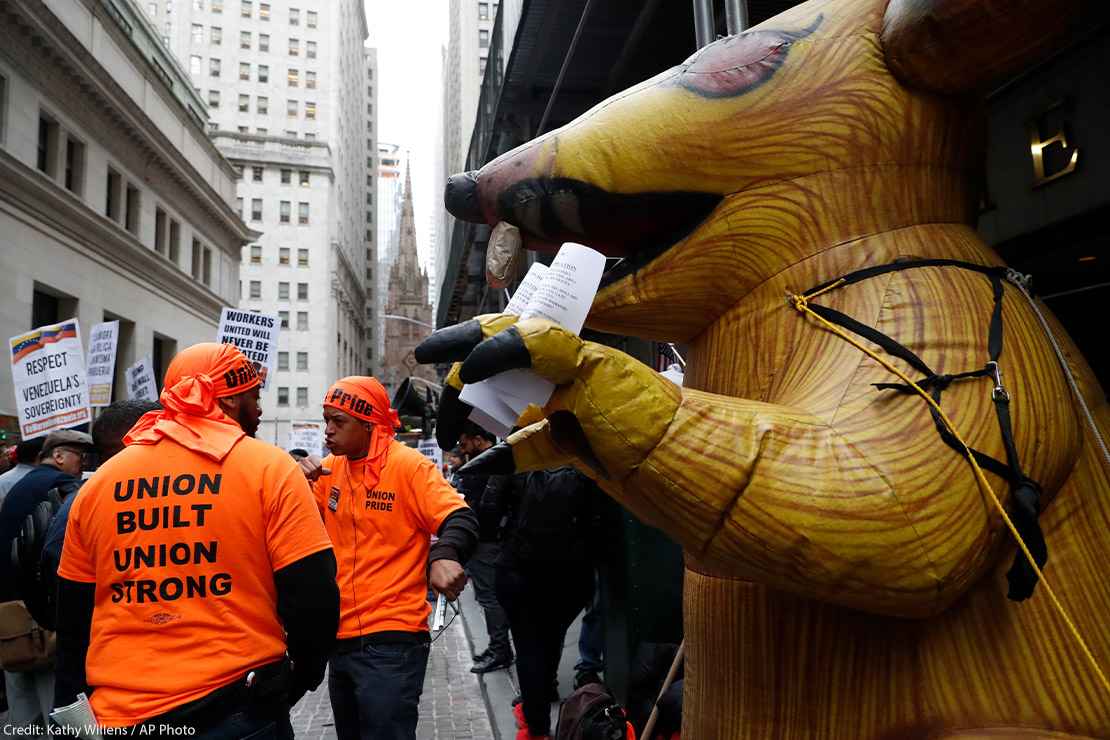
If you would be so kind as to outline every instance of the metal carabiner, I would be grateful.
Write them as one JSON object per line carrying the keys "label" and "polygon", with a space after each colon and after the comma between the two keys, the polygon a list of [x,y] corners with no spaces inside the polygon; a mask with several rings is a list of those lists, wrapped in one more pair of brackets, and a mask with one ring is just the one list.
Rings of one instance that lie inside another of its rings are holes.
{"label": "metal carabiner", "polygon": [[1002,382],[1002,374],[998,361],[991,360],[986,363],[992,374],[995,384],[992,393],[992,398],[997,401],[1009,401],[1010,397]]}

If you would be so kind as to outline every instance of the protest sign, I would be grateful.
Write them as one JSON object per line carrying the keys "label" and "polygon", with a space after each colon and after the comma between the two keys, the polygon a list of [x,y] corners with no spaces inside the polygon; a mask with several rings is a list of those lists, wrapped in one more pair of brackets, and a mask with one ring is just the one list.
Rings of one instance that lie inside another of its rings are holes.
{"label": "protest sign", "polygon": [[159,396],[152,363],[148,355],[125,370],[129,400],[157,401]]}
{"label": "protest sign", "polygon": [[231,343],[237,346],[247,358],[253,362],[261,377],[263,388],[267,387],[269,374],[273,371],[277,352],[277,342],[280,329],[280,321],[277,315],[248,311],[225,307],[222,312],[216,342],[221,343]]}
{"label": "protest sign", "polygon": [[288,439],[287,450],[302,449],[314,455],[324,456],[328,453],[324,445],[324,430],[322,422],[292,422]]}
{"label": "protest sign", "polygon": [[90,404],[94,407],[103,407],[111,403],[119,329],[119,321],[109,321],[94,325],[90,333],[87,370]]}
{"label": "protest sign", "polygon": [[442,452],[435,439],[420,439],[417,444],[417,450],[426,457],[433,461],[436,465],[438,470],[442,468]]}
{"label": "protest sign", "polygon": [[10,338],[12,373],[21,435],[24,440],[43,436],[54,430],[70,428],[90,421],[88,382],[78,320],[72,319],[57,324],[44,326]]}

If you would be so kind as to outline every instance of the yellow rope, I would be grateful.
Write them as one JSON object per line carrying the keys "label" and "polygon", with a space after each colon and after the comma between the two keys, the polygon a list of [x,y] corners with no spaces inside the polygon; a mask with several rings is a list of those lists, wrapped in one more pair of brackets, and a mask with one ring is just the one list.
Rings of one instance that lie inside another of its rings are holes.
{"label": "yellow rope", "polygon": [[988,481],[970,448],[936,401],[910,378],[886,359],[834,324],[811,309],[808,304],[809,300],[842,284],[842,279],[809,296],[792,294],[791,298],[795,309],[816,319],[827,329],[833,332],[876,361],[907,384],[931,406],[940,416],[947,428],[964,449],[966,457],[970,463],[981,490],[986,491],[1041,583],[1041,588],[1047,592],[1054,607],[1062,618],[1105,690],[1110,696],[1110,682],[1073,621],[1051,587]]}

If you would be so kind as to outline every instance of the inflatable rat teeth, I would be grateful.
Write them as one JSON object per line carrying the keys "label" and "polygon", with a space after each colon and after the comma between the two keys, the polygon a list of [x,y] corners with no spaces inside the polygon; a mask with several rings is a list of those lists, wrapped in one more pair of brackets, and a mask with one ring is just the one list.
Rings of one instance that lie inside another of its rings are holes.
{"label": "inflatable rat teeth", "polygon": [[[1030,306],[973,229],[983,125],[972,95],[1051,49],[1094,3],[943,0],[815,0],[699,51],[686,62],[606,101],[577,120],[452,181],[446,204],[460,218],[515,225],[524,249],[550,249],[573,240],[625,259],[594,301],[588,324],[609,331],[690,345],[682,389],[617,350],[584,341],[542,320],[486,315],[436,333],[417,352],[422,361],[457,362],[448,382],[456,389],[504,369],[526,367],[560,385],[549,405],[476,466],[490,470],[531,470],[572,461],[642,520],[662,528],[686,550],[685,613],[687,656],[684,738],[747,738],[1060,737],[1110,737],[1110,693],[1023,560],[958,444],[940,433],[928,406],[891,372],[799,307],[805,306],[852,333],[935,396],[982,466],[1040,563],[1047,543],[1046,577],[1074,618],[1096,664],[1110,666],[1110,581],[1102,572],[1110,558],[1110,481],[1082,424],[1062,370]],[[1078,383],[1104,429],[1110,419],[1098,382],[1064,337]],[[441,444],[469,410],[451,393],[444,393]]]}

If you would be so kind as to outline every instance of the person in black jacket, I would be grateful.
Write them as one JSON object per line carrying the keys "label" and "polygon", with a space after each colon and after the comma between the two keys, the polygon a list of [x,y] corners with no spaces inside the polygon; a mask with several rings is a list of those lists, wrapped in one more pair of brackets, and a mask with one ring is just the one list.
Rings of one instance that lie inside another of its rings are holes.
{"label": "person in black jacket", "polygon": [[[495,566],[501,551],[500,532],[507,505],[506,492],[510,485],[510,476],[458,475],[457,487],[479,520],[479,545],[466,566],[466,572],[474,587],[476,598],[484,613],[489,642],[488,648],[475,656],[475,664],[470,671],[479,674],[504,669],[513,663],[514,656],[510,641],[508,619],[495,593]],[[459,437],[459,447],[462,453],[473,458],[490,448],[496,440],[494,436],[473,422],[467,421]]]}
{"label": "person in black jacket", "polygon": [[514,710],[520,730],[518,740],[543,737],[550,734],[549,703],[559,697],[553,693],[565,634],[577,614],[587,605],[593,595],[600,492],[594,483],[573,468],[567,467],[515,476],[511,494],[517,498],[515,522],[503,545],[496,572],[496,594],[507,615],[517,653],[517,670],[522,700]]}

